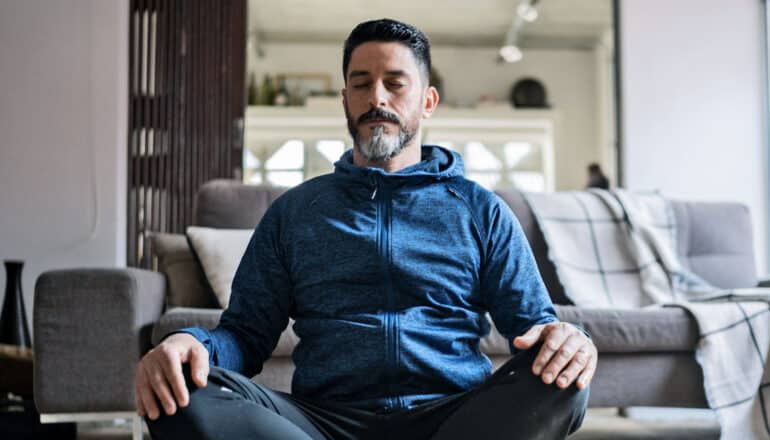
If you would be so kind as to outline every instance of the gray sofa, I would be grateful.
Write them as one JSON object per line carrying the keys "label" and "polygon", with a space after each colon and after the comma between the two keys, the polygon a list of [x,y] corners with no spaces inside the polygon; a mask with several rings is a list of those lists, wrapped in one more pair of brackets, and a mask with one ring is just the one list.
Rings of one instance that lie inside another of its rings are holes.
{"label": "gray sofa", "polygon": [[[132,384],[135,364],[142,354],[171,330],[193,325],[214,328],[222,311],[216,307],[205,278],[183,235],[156,234],[152,241],[161,272],[132,269],[80,269],[49,271],[41,275],[36,283],[34,312],[35,350],[34,392],[36,405],[42,414],[134,411]],[[683,309],[637,310],[593,310],[574,307],[566,298],[551,263],[547,260],[547,247],[521,194],[514,189],[497,193],[514,210],[532,246],[544,278],[562,320],[580,324],[591,333],[601,355],[589,402],[594,407],[661,406],[706,407],[701,373],[693,354],[699,333],[695,322]],[[700,276],[721,287],[749,287],[757,285],[750,218],[747,208],[740,204],[676,202],[675,209],[680,228],[680,255],[687,266]],[[254,228],[270,203],[282,193],[281,189],[246,185],[226,179],[206,183],[196,196],[195,225],[223,228]],[[293,366],[291,354],[297,339],[288,326],[271,358],[255,380],[281,390],[289,390]],[[508,357],[508,344],[495,330],[482,341],[482,349],[497,366]]]}

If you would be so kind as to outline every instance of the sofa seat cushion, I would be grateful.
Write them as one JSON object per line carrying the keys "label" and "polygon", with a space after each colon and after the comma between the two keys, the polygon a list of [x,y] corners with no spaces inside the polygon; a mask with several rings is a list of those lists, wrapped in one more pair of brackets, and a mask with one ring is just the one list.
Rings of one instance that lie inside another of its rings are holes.
{"label": "sofa seat cushion", "polygon": [[[591,309],[557,305],[556,310],[561,320],[579,325],[590,333],[594,342],[601,353],[689,352],[694,350],[698,340],[698,328],[696,323],[686,310],[676,307],[633,310]],[[178,308],[168,310],[153,327],[152,344],[157,345],[164,336],[171,332],[185,327],[198,326],[211,329],[218,324],[222,309]],[[491,334],[481,340],[481,350],[488,355],[509,355],[508,341],[492,326]],[[293,320],[291,320],[281,336],[272,356],[290,356],[299,340],[292,329]]]}
{"label": "sofa seat cushion", "polygon": [[[177,307],[170,309],[154,324],[152,335],[152,342],[155,346],[161,341],[163,337],[169,333],[183,328],[196,326],[209,329],[213,329],[218,323],[223,310],[221,309],[212,309],[190,308]],[[299,340],[292,330],[293,320],[290,320],[288,325],[281,335],[278,343],[271,356],[291,356],[295,345],[297,344]]]}
{"label": "sofa seat cushion", "polygon": [[561,320],[579,325],[590,333],[594,342],[601,353],[626,353],[694,351],[699,335],[697,323],[686,310],[678,307],[670,307],[624,310],[579,308],[575,306],[557,306],[556,310]]}

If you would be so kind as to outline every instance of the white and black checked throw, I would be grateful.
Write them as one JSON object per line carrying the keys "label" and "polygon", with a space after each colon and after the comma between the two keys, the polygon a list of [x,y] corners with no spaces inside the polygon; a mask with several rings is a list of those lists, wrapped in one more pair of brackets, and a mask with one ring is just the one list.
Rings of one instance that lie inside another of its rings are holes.
{"label": "white and black checked throw", "polygon": [[549,249],[549,258],[553,263],[566,294],[577,306],[597,308],[633,308],[671,306],[682,307],[690,311],[699,325],[700,337],[696,350],[696,358],[704,372],[704,389],[710,407],[716,411],[721,425],[722,439],[770,439],[770,367],[767,362],[770,347],[770,289],[749,289],[719,290],[684,268],[676,253],[676,223],[670,203],[658,193],[632,193],[622,190],[592,190],[558,193],[525,193],[525,197],[543,234]]}

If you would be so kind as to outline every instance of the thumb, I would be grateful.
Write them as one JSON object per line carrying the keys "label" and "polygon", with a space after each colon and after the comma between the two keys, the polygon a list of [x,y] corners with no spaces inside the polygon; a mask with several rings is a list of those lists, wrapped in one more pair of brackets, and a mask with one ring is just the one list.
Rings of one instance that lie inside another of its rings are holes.
{"label": "thumb", "polygon": [[529,329],[524,335],[514,338],[514,346],[518,349],[527,349],[533,346],[539,341],[545,326],[541,325],[536,325]]}
{"label": "thumb", "polygon": [[190,366],[190,370],[193,381],[200,387],[206,387],[207,379],[209,372],[209,363],[208,352],[201,344],[197,344],[190,348],[188,353]]}

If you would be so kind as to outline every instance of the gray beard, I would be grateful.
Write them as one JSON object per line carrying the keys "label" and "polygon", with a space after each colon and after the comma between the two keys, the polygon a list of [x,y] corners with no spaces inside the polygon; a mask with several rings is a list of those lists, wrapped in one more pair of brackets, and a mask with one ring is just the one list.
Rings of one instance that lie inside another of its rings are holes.
{"label": "gray beard", "polygon": [[401,153],[403,149],[413,138],[414,134],[409,132],[402,126],[398,136],[389,135],[385,134],[385,127],[378,126],[373,129],[372,137],[365,141],[361,139],[359,133],[356,133],[355,140],[360,152],[367,160],[377,163],[386,162]]}

